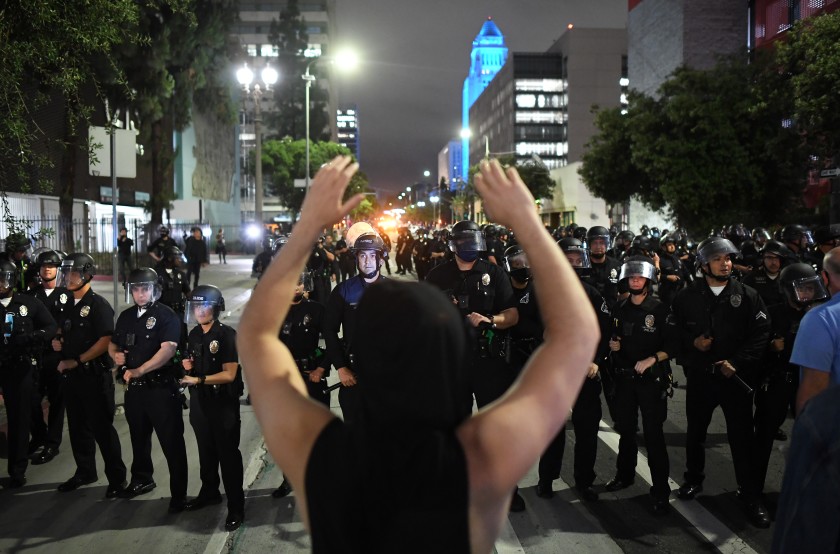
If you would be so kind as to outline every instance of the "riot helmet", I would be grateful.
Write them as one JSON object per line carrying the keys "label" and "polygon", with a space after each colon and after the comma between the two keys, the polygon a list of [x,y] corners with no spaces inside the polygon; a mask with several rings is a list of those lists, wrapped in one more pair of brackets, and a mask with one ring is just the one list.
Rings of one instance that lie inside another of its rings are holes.
{"label": "riot helmet", "polygon": [[365,222],[357,222],[350,227],[345,234],[345,237],[348,247],[352,248],[355,241],[361,234],[375,233],[375,231],[369,223]]}
{"label": "riot helmet", "polygon": [[5,250],[9,255],[9,257],[17,260],[22,259],[31,248],[32,244],[29,238],[24,233],[16,232],[8,235],[5,241]]}
{"label": "riot helmet", "polygon": [[814,244],[814,240],[809,230],[804,225],[796,224],[790,224],[782,228],[781,233],[781,240],[786,243],[796,245],[798,249],[802,250]]}
{"label": "riot helmet", "polygon": [[276,256],[278,254],[288,241],[288,237],[281,235],[276,238],[273,242],[271,246],[272,256]]}
{"label": "riot helmet", "polygon": [[191,292],[187,299],[184,316],[184,321],[188,328],[197,325],[205,325],[217,319],[220,313],[225,310],[225,303],[223,295],[220,289],[213,285],[198,285]]}
{"label": "riot helmet", "polygon": [[0,258],[0,297],[5,298],[11,294],[17,282],[19,274],[18,267],[11,261],[4,258]]}
{"label": "riot helmet", "polygon": [[635,236],[633,232],[629,230],[623,230],[618,233],[615,239],[615,244],[617,249],[626,250],[628,249],[634,239]]}
{"label": "riot helmet", "polygon": [[62,260],[59,272],[59,280],[57,286],[66,288],[71,291],[76,291],[81,289],[91,281],[96,273],[96,269],[95,262],[89,254],[83,253],[71,253]]}
{"label": "riot helmet", "polygon": [[589,275],[591,271],[591,262],[588,249],[583,245],[581,241],[572,237],[566,237],[557,243],[566,256],[569,262],[580,277],[584,277]]}
{"label": "riot helmet", "polygon": [[126,303],[135,303],[140,309],[145,309],[149,307],[160,298],[162,289],[157,272],[153,269],[148,267],[138,267],[131,271],[126,282]]}
{"label": "riot helmet", "polygon": [[647,235],[638,235],[633,238],[629,251],[630,255],[641,255],[650,257],[656,249],[656,240]]}
{"label": "riot helmet", "polygon": [[822,279],[810,265],[803,263],[794,263],[784,268],[781,272],[779,279],[782,290],[791,304],[806,307],[829,298],[829,294]]}
{"label": "riot helmet", "polygon": [[40,252],[35,259],[38,269],[39,277],[42,283],[50,282],[56,279],[58,275],[58,268],[61,266],[63,258],[57,251],[51,249]]}
{"label": "riot helmet", "polygon": [[528,258],[524,250],[518,245],[514,245],[507,248],[504,253],[504,259],[503,264],[506,271],[515,281],[522,283],[527,283],[531,277],[531,272]]}
{"label": "riot helmet", "polygon": [[768,241],[772,239],[770,232],[764,227],[755,227],[751,232],[751,238],[758,246],[760,248]]}
{"label": "riot helmet", "polygon": [[666,251],[665,246],[668,244],[672,244],[676,248],[678,241],[675,235],[666,233],[667,234],[662,235],[659,241],[659,247],[661,251]]}
{"label": "riot helmet", "polygon": [[738,249],[727,239],[715,236],[704,240],[697,246],[697,263],[704,275],[707,275],[720,282],[727,282],[731,276],[731,267],[729,273],[719,275],[712,272],[710,265],[708,269],[702,267],[709,265],[712,259],[720,255],[729,256],[739,253]]}
{"label": "riot helmet", "polygon": [[295,303],[300,302],[303,298],[305,293],[314,291],[314,286],[312,274],[310,270],[304,269],[300,275],[297,283],[293,300]]}
{"label": "riot helmet", "polygon": [[[619,282],[626,280],[628,281],[628,290],[633,295],[638,295],[643,294],[649,289],[649,285],[656,282],[656,269],[650,258],[643,256],[629,256],[622,264],[619,278]],[[635,289],[630,286],[630,279],[633,277],[641,277],[648,280],[643,287],[639,289]]]}
{"label": "riot helmet", "polygon": [[587,227],[579,226],[574,229],[572,233],[572,237],[582,242],[585,242],[587,237]]}
{"label": "riot helmet", "polygon": [[[366,279],[372,279],[379,273],[380,263],[383,257],[385,250],[384,242],[379,235],[374,232],[369,232],[358,236],[350,249],[357,261],[357,267],[361,276]],[[374,251],[373,259],[364,256],[364,252]]]}
{"label": "riot helmet", "polygon": [[840,224],[834,224],[826,226],[821,226],[816,229],[814,233],[814,240],[817,245],[826,245],[837,246],[840,238]]}
{"label": "riot helmet", "polygon": [[168,237],[170,233],[170,229],[166,226],[165,225],[161,225],[158,229],[159,235],[162,237]]}
{"label": "riot helmet", "polygon": [[184,263],[186,263],[186,259],[183,253],[177,245],[169,245],[162,250],[162,261],[167,267],[172,268],[181,266]]}
{"label": "riot helmet", "polygon": [[480,252],[487,251],[485,238],[477,224],[472,221],[460,221],[453,226],[449,243],[449,248],[457,257],[466,262],[472,262],[476,260]]}
{"label": "riot helmet", "polygon": [[605,226],[594,226],[586,232],[586,241],[592,257],[600,259],[604,257],[611,246],[611,233]]}

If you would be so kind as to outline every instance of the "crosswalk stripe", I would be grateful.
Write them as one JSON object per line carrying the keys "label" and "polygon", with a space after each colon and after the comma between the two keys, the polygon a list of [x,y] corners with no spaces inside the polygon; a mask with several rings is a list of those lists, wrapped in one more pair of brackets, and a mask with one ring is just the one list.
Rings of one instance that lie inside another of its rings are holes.
{"label": "crosswalk stripe", "polygon": [[[706,509],[698,501],[683,501],[671,497],[670,502],[671,506],[696,528],[703,536],[723,554],[758,554],[748,544]],[[609,428],[608,424],[602,420],[600,424],[599,438],[612,450],[617,454],[619,443],[619,434],[612,430],[604,430]],[[647,459],[640,451],[637,456],[636,473],[648,484],[653,485]],[[672,490],[678,489],[679,485],[674,480],[669,478],[669,485]]]}

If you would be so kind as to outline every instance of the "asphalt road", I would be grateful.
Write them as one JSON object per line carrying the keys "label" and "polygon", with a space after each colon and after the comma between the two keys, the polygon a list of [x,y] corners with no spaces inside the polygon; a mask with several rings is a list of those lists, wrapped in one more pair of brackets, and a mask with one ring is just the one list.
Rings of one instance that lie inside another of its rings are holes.
{"label": "asphalt road", "polygon": [[[107,482],[99,459],[100,481],[70,493],[58,493],[55,488],[74,473],[75,467],[66,431],[59,456],[48,464],[28,468],[28,484],[22,489],[0,490],[0,552],[54,552],[87,554],[106,551],[124,554],[139,552],[309,552],[310,542],[297,509],[294,494],[278,500],[270,494],[282,482],[282,473],[267,454],[251,408],[243,403],[241,449],[246,470],[246,517],[244,525],[234,533],[224,532],[225,504],[169,516],[168,470],[156,439],[153,443],[156,490],[132,500],[104,500]],[[528,510],[512,515],[495,550],[500,553],[609,552],[769,552],[773,529],[756,530],[747,521],[735,496],[736,487],[722,412],[717,411],[708,432],[706,491],[691,503],[672,498],[672,514],[656,518],[648,512],[649,475],[642,447],[634,486],[616,493],[606,493],[602,486],[613,476],[618,442],[604,405],[596,471],[596,488],[601,494],[598,502],[584,502],[564,483],[572,483],[574,436],[570,426],[561,478],[553,486],[558,493],[551,501],[536,497],[536,466],[519,484]],[[202,271],[201,283],[217,284],[224,292],[228,310],[221,319],[235,328],[254,281],[250,276],[251,258],[230,256],[226,265],[213,264]],[[685,391],[677,388],[665,426],[673,488],[679,487],[684,469]],[[779,494],[787,442],[776,442],[765,488],[772,513]],[[185,436],[190,464],[188,495],[197,495],[200,485],[194,436],[185,411]],[[130,440],[124,416],[119,408],[116,423],[126,464],[131,462]],[[95,290],[111,301],[114,287],[108,282],[96,281]],[[5,457],[5,439],[0,435],[0,456]],[[117,386],[117,404],[122,404],[122,388]],[[685,383],[680,367],[675,368],[675,376]],[[0,405],[0,427],[5,426],[5,416]],[[341,413],[334,393],[332,410]],[[5,460],[1,460],[0,474],[5,475]],[[792,419],[783,428],[790,434]],[[126,307],[121,297],[118,309]]]}

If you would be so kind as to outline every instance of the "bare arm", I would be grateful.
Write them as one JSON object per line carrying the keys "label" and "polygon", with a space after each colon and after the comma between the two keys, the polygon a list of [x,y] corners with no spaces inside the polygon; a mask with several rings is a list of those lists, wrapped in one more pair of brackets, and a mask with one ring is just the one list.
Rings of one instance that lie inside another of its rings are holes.
{"label": "bare arm", "polygon": [[470,493],[469,522],[473,551],[490,551],[507,509],[511,492],[518,481],[535,462],[562,426],[579,391],[597,346],[600,334],[594,312],[576,275],[538,218],[533,198],[513,168],[504,172],[499,163],[482,163],[481,172],[476,178],[476,188],[482,197],[486,211],[493,221],[512,227],[520,244],[529,255],[539,306],[545,325],[545,341],[531,358],[517,381],[503,397],[462,424],[456,432],[466,454]]}
{"label": "bare arm", "polygon": [[812,368],[802,367],[802,379],[797,392],[796,401],[796,415],[799,415],[807,402],[816,395],[828,388],[830,379],[830,372],[820,371]]}
{"label": "bare arm", "polygon": [[300,274],[322,229],[338,221],[360,202],[362,195],[357,195],[347,202],[342,204],[342,196],[349,180],[359,167],[347,157],[337,157],[317,174],[304,201],[300,218],[288,242],[267,270],[243,312],[237,335],[237,348],[248,383],[253,407],[262,429],[268,449],[297,492],[304,520],[308,521],[304,482],[306,463],[318,434],[334,417],[326,408],[308,398],[305,384],[289,351],[278,338],[280,329],[289,309]]}

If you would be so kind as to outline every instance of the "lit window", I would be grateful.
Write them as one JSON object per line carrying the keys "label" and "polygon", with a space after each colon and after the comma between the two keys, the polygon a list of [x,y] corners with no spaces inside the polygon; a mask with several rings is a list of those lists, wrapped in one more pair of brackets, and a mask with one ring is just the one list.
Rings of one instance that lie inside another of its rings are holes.
{"label": "lit window", "polygon": [[275,46],[268,44],[264,44],[260,46],[260,56],[265,57],[277,57],[277,49]]}
{"label": "lit window", "polygon": [[531,108],[535,107],[536,101],[536,97],[532,94],[518,94],[516,97],[516,103],[517,107],[522,108]]}
{"label": "lit window", "polygon": [[625,87],[629,86],[629,79],[625,77],[622,77],[619,82],[619,83],[621,87]]}
{"label": "lit window", "polygon": [[256,57],[257,55],[257,45],[255,44],[248,44],[246,47],[248,56],[252,57]]}

